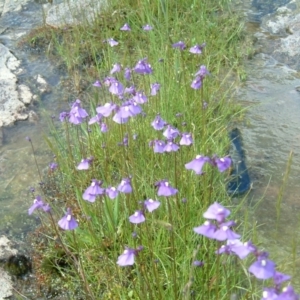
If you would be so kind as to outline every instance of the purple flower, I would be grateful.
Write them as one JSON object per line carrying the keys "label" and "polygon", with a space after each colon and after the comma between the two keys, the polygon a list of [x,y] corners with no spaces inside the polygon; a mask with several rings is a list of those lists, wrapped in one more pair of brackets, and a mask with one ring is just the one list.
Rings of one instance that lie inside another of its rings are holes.
{"label": "purple flower", "polygon": [[129,178],[123,178],[117,189],[118,189],[118,191],[125,193],[130,193],[132,192],[131,179]]}
{"label": "purple flower", "polygon": [[105,192],[107,196],[111,199],[115,199],[118,195],[118,190],[114,187],[109,187],[107,188],[106,188]]}
{"label": "purple flower", "polygon": [[115,65],[114,63],[112,70],[110,72],[111,76],[113,74],[121,71],[121,65],[117,63]]}
{"label": "purple flower", "polygon": [[138,92],[132,99],[136,102],[140,104],[143,104],[147,102],[148,100],[147,96],[142,92]]}
{"label": "purple flower", "polygon": [[78,170],[85,170],[89,169],[90,164],[92,160],[89,158],[85,159],[82,159],[78,166],[77,167]]}
{"label": "purple flower", "polygon": [[153,96],[157,95],[158,92],[160,88],[160,84],[156,82],[156,83],[151,84],[151,95]]}
{"label": "purple flower", "polygon": [[214,237],[216,229],[217,229],[215,224],[214,224],[209,221],[205,221],[204,224],[198,227],[196,227],[193,229],[195,233],[205,236],[211,239],[214,239]]}
{"label": "purple flower", "polygon": [[104,105],[96,108],[97,113],[103,115],[104,117],[108,117],[116,107],[116,105],[112,103],[105,103]]}
{"label": "purple flower", "polygon": [[49,167],[51,171],[53,171],[57,169],[58,168],[58,164],[54,162],[53,162],[49,164]]}
{"label": "purple flower", "polygon": [[161,140],[155,140],[150,142],[150,146],[153,146],[154,152],[155,153],[164,153],[165,146],[165,142]]}
{"label": "purple flower", "polygon": [[193,139],[191,134],[189,133],[182,133],[180,142],[179,143],[180,145],[184,145],[188,146],[192,144],[193,144]]}
{"label": "purple flower", "polygon": [[135,249],[129,248],[127,246],[123,253],[118,258],[117,264],[120,266],[125,266],[132,265],[134,264],[134,260],[136,253],[137,253]]}
{"label": "purple flower", "polygon": [[124,76],[127,81],[130,81],[131,77],[131,72],[132,72],[130,68],[125,68],[124,72]]}
{"label": "purple flower", "polygon": [[189,52],[195,54],[201,54],[204,47],[205,47],[205,43],[204,43],[201,45],[197,44],[194,46],[190,48]]}
{"label": "purple flower", "polygon": [[147,24],[143,26],[143,30],[146,31],[150,31],[154,28],[148,24]]}
{"label": "purple flower", "polygon": [[151,74],[153,71],[151,65],[147,63],[147,58],[145,58],[139,61],[138,62],[134,68],[134,70],[136,73],[143,74]]}
{"label": "purple flower", "polygon": [[145,218],[142,211],[140,210],[138,211],[137,211],[132,215],[129,217],[129,221],[134,224],[136,224],[143,223],[145,220]]}
{"label": "purple flower", "polygon": [[230,215],[230,211],[218,203],[216,202],[213,203],[215,204],[210,205],[206,212],[205,211],[203,215],[205,217],[203,218],[216,220],[220,223],[224,222],[226,218]]}
{"label": "purple flower", "polygon": [[278,299],[278,295],[275,289],[273,288],[264,288],[263,295],[262,299],[260,300],[273,300]]}
{"label": "purple flower", "polygon": [[87,188],[83,194],[83,199],[90,202],[95,202],[96,197],[100,195],[104,195],[105,191],[105,189],[101,188],[102,182],[95,179],[93,179],[91,185]]}
{"label": "purple flower", "polygon": [[121,144],[125,146],[128,146],[128,134],[127,132],[124,136],[123,141]]}
{"label": "purple flower", "polygon": [[108,131],[108,128],[106,123],[102,122],[100,125],[100,129],[102,133],[103,132],[104,133]]}
{"label": "purple flower", "polygon": [[68,207],[67,212],[63,218],[58,221],[58,223],[59,227],[65,230],[73,230],[78,227],[78,224],[74,217],[72,215],[70,207],[69,209]]}
{"label": "purple flower", "polygon": [[112,83],[117,81],[115,77],[113,77],[107,76],[109,77],[105,77],[103,81],[104,85],[110,87]]}
{"label": "purple flower", "polygon": [[246,258],[249,254],[254,252],[256,249],[252,244],[251,242],[241,243],[243,242],[236,242],[240,240],[227,240],[227,244],[231,244],[231,248],[232,252],[236,254],[240,259],[242,259]]}
{"label": "purple flower", "polygon": [[141,112],[142,114],[142,109],[140,105],[138,105],[138,103],[133,100],[129,101],[128,102],[128,107],[132,117],[133,116],[140,114]]}
{"label": "purple flower", "polygon": [[97,115],[93,117],[89,120],[88,124],[91,125],[95,123],[98,123],[98,125],[101,121],[103,117],[103,115],[99,113],[97,113]]}
{"label": "purple flower", "polygon": [[133,116],[132,111],[131,113],[130,108],[125,102],[123,105],[118,108],[116,114],[118,117],[119,118],[125,119],[130,117]]}
{"label": "purple flower", "polygon": [[114,81],[111,85],[109,89],[109,92],[114,95],[122,95],[124,91],[124,87],[123,86],[121,82],[117,81],[118,80]]}
{"label": "purple flower", "polygon": [[275,267],[276,267],[275,263],[267,258],[267,255],[261,255],[263,256],[259,256],[255,262],[249,267],[248,271],[253,274],[256,278],[261,279],[268,279],[274,276],[275,274]]}
{"label": "purple flower", "polygon": [[210,163],[214,166],[218,166],[217,167],[219,170],[219,172],[223,172],[228,169],[231,165],[231,159],[229,157],[219,158],[216,156],[215,156],[211,159]]}
{"label": "purple flower", "polygon": [[175,152],[179,150],[179,146],[171,140],[168,140],[164,148],[164,152]]}
{"label": "purple flower", "polygon": [[160,206],[160,202],[158,201],[156,201],[152,199],[147,199],[149,200],[144,201],[144,205],[146,209],[150,212],[153,212],[155,210]]}
{"label": "purple flower", "polygon": [[76,125],[82,123],[83,119],[87,117],[88,115],[86,111],[81,107],[81,102],[78,98],[72,105],[72,107],[69,114],[69,122],[74,124]]}
{"label": "purple flower", "polygon": [[232,240],[227,240],[227,245],[223,245],[217,252],[219,254],[225,253],[230,254],[234,253],[235,254],[241,259],[243,259],[247,257],[253,250],[251,247],[248,247],[247,243],[243,243],[238,239],[230,239]]}
{"label": "purple flower", "polygon": [[60,121],[63,122],[67,119],[66,118],[70,117],[69,116],[69,113],[65,112],[61,112],[59,116]]}
{"label": "purple flower", "polygon": [[162,130],[166,124],[166,122],[161,118],[159,114],[155,117],[155,118],[153,122],[151,123],[152,127],[156,130]]}
{"label": "purple flower", "polygon": [[38,196],[34,199],[33,204],[28,210],[28,214],[31,215],[34,211],[34,210],[42,208],[46,205],[45,204],[43,201],[40,196]]}
{"label": "purple flower", "polygon": [[114,38],[110,38],[105,41],[112,47],[116,46],[117,44],[118,46],[118,42],[113,39]]}
{"label": "purple flower", "polygon": [[179,130],[175,128],[170,125],[169,126],[168,124],[166,129],[163,133],[164,136],[168,139],[175,139],[180,134]]}
{"label": "purple flower", "polygon": [[291,276],[281,273],[277,271],[275,271],[275,273],[273,277],[274,284],[277,286],[278,286],[282,285],[280,284],[291,279]]}
{"label": "purple flower", "polygon": [[114,116],[113,119],[113,121],[119,124],[124,124],[128,122],[129,118],[122,118],[120,113],[117,112]]}
{"label": "purple flower", "polygon": [[204,262],[196,260],[193,262],[193,265],[196,267],[202,267],[204,264]]}
{"label": "purple flower", "polygon": [[220,223],[220,228],[216,230],[214,237],[215,239],[219,241],[223,241],[229,239],[239,239],[241,235],[237,234],[230,229],[231,226],[235,226],[236,225],[234,221],[229,221],[221,224]]}
{"label": "purple flower", "polygon": [[131,31],[131,29],[129,25],[130,24],[125,23],[120,29],[122,31]]}
{"label": "purple flower", "polygon": [[124,93],[126,94],[135,95],[136,94],[136,90],[134,84],[133,86],[127,87],[125,88]]}
{"label": "purple flower", "polygon": [[191,85],[191,89],[192,88],[196,90],[201,88],[202,86],[202,78],[199,76],[198,76],[192,81]]}
{"label": "purple flower", "polygon": [[94,84],[93,85],[93,86],[98,87],[102,87],[102,85],[100,81],[98,80],[96,80]]}
{"label": "purple flower", "polygon": [[210,75],[210,73],[207,69],[206,66],[202,65],[201,65],[199,70],[196,72],[195,76],[198,76],[203,79],[205,77],[208,75]]}
{"label": "purple flower", "polygon": [[190,162],[184,165],[186,169],[190,169],[194,171],[195,171],[196,174],[199,175],[203,174],[202,169],[205,163],[210,161],[209,157],[198,155],[197,155],[195,159]]}
{"label": "purple flower", "polygon": [[173,48],[177,48],[181,50],[184,50],[186,47],[185,43],[181,41],[178,42],[173,44],[172,46]]}
{"label": "purple flower", "polygon": [[280,300],[299,300],[299,295],[295,293],[294,289],[292,289],[294,288],[290,285],[285,288],[284,288],[282,293],[275,299]]}
{"label": "purple flower", "polygon": [[164,197],[172,196],[178,193],[178,190],[172,187],[167,180],[161,180],[156,184],[158,187],[158,196],[166,196]]}

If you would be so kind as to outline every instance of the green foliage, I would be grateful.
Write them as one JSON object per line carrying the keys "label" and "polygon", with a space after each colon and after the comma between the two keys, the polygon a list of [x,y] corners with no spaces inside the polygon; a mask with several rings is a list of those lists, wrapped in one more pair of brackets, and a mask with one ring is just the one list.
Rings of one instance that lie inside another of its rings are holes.
{"label": "green foliage", "polygon": [[[102,133],[98,125],[74,125],[64,122],[62,130],[56,123],[50,123],[51,135],[46,139],[55,156],[60,169],[49,174],[44,196],[51,204],[54,211],[53,218],[60,219],[65,209],[70,206],[80,226],[73,233],[57,231],[55,220],[44,219],[44,230],[60,238],[59,249],[71,260],[70,269],[55,266],[71,284],[73,275],[83,284],[86,299],[228,299],[233,295],[239,295],[240,299],[252,299],[253,289],[235,257],[215,256],[220,244],[198,236],[193,232],[193,228],[203,223],[202,213],[214,200],[231,206],[225,187],[229,173],[220,174],[216,168],[206,165],[204,176],[198,176],[183,167],[199,154],[226,156],[229,146],[227,131],[228,125],[240,116],[240,110],[230,97],[230,87],[241,72],[241,62],[244,57],[242,26],[238,17],[230,13],[227,1],[206,0],[196,1],[140,0],[136,1],[111,1],[109,8],[99,16],[93,24],[87,23],[71,27],[65,30],[51,30],[51,44],[72,75],[77,72],[94,80],[108,75],[113,63],[120,63],[131,68],[139,59],[147,57],[154,70],[153,75],[140,77],[133,75],[138,90],[149,91],[150,83],[158,82],[162,85],[158,95],[149,98],[149,102],[142,107],[146,115],[133,118],[126,124],[120,125],[107,118],[109,133]],[[153,130],[150,124],[158,112],[166,121],[183,132],[191,132],[195,142],[192,146],[182,147],[178,152],[155,154],[149,144],[153,139],[162,139],[162,133]],[[155,212],[146,214],[146,222],[136,226],[128,222],[128,217],[141,207],[140,201],[158,198],[155,182],[166,178],[180,191],[175,197],[160,198],[161,206]],[[133,194],[121,194],[113,201],[104,196],[92,204],[82,199],[82,194],[94,178],[103,181],[103,186],[117,186],[122,178],[132,176]],[[95,115],[95,107],[116,99],[102,89],[94,88],[93,92],[89,92],[86,103],[90,116]],[[130,248],[144,247],[137,256],[134,266],[120,268],[115,262],[127,244]],[[182,39],[190,46],[207,42],[203,55],[194,55],[174,49],[170,45]],[[190,84],[199,65],[206,65],[212,76],[206,77],[201,91],[191,89]],[[81,159],[94,156],[92,167],[85,172],[75,169]],[[120,43],[118,47],[111,48],[104,40],[112,37]],[[43,265],[46,269],[61,256],[55,255],[55,259],[47,257]],[[145,32],[140,29],[146,22],[154,26],[154,31]],[[129,22],[132,32],[123,32],[118,29]],[[202,268],[193,267],[194,259],[206,262]],[[117,146],[128,133],[128,146]],[[202,108],[207,102],[207,109]]]}

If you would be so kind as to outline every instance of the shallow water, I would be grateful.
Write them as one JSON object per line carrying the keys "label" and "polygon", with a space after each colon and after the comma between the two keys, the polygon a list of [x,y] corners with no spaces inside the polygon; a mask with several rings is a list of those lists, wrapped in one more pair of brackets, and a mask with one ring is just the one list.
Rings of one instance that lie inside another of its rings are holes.
{"label": "shallow water", "polygon": [[[260,37],[256,46],[260,51],[247,64],[247,71],[248,77],[244,86],[239,88],[237,92],[237,98],[246,106],[250,106],[247,113],[245,122],[241,127],[247,159],[247,163],[253,182],[253,187],[247,198],[248,208],[258,204],[254,214],[250,212],[253,221],[258,225],[257,234],[263,248],[270,252],[270,256],[278,265],[278,270],[293,276],[293,284],[300,293],[300,273],[298,269],[300,265],[300,141],[300,93],[298,88],[300,85],[299,72],[276,60],[270,55],[270,49],[275,48],[280,37],[270,34],[266,35],[264,30],[259,22],[263,19],[265,14],[271,12],[264,10],[265,5],[252,7],[259,1],[244,1],[242,6],[249,19],[248,29],[252,34]],[[279,193],[287,167],[289,155],[292,150],[293,155],[289,179],[283,194],[279,218],[276,210]],[[292,6],[297,8],[292,12],[295,16],[299,14],[300,1],[294,1]],[[272,1],[274,10],[289,1]],[[296,264],[293,263],[293,252],[296,258]],[[282,60],[287,64],[286,58],[282,54]]]}
{"label": "shallow water", "polygon": [[[38,94],[38,99],[29,108],[37,113],[38,119],[33,122],[26,121],[22,122],[17,122],[14,126],[3,129],[3,144],[0,149],[0,235],[4,234],[10,237],[22,239],[26,233],[36,222],[35,217],[28,217],[27,210],[31,204],[32,198],[29,191],[30,187],[38,188],[39,178],[30,143],[26,139],[27,136],[31,137],[34,145],[36,158],[41,171],[45,170],[53,158],[46,145],[43,139],[47,126],[47,121],[50,116],[57,113],[61,102],[56,100],[62,97],[61,79],[63,78],[63,73],[43,55],[39,53],[35,54],[31,52],[20,49],[17,44],[21,36],[28,32],[32,29],[42,25],[43,21],[43,13],[41,9],[41,5],[37,3],[29,3],[24,11],[4,14],[0,19],[0,28],[2,28],[2,34],[0,34],[0,42],[10,49],[21,62],[22,73],[18,77],[18,82],[28,84],[33,94]],[[47,82],[50,88],[50,92],[45,94],[39,95],[34,77],[40,74]]]}

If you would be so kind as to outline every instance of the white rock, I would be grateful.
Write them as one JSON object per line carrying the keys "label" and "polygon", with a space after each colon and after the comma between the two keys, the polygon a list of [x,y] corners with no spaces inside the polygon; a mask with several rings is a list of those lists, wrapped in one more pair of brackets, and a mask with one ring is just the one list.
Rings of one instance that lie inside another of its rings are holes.
{"label": "white rock", "polygon": [[38,74],[35,79],[36,79],[37,85],[38,88],[41,94],[44,93],[49,92],[50,90],[50,88],[46,80],[39,74]]}
{"label": "white rock", "polygon": [[10,276],[6,273],[0,268],[0,300],[4,300],[13,295],[12,291],[13,289],[13,285]]}
{"label": "white rock", "polygon": [[18,88],[16,75],[13,72],[17,73],[20,62],[4,45],[0,44],[0,126],[7,126],[12,124],[18,120],[23,120],[28,118],[28,115],[25,113],[26,109],[26,105],[30,103],[32,96],[31,92],[26,86],[22,86]]}
{"label": "white rock", "polygon": [[46,13],[46,24],[55,28],[63,27],[63,26],[82,23],[83,22],[93,22],[99,11],[105,8],[107,4],[107,0],[70,0],[56,5],[52,4],[49,10],[49,5],[45,5],[43,9],[48,10]]}
{"label": "white rock", "polygon": [[27,105],[31,103],[33,95],[30,90],[29,87],[23,84],[22,84],[18,86],[19,98],[25,105]]}
{"label": "white rock", "polygon": [[12,255],[16,255],[18,252],[17,250],[13,248],[12,242],[5,236],[1,236],[0,239],[0,260],[3,260],[8,258]]}
{"label": "white rock", "polygon": [[[0,0],[0,14],[1,12],[3,16],[5,13],[12,12],[17,12],[22,10],[23,6],[30,2],[30,0],[12,0],[6,1]],[[2,12],[1,9],[1,1],[2,3]]]}
{"label": "white rock", "polygon": [[[6,298],[10,296],[12,296],[13,285],[10,276],[4,271],[0,268],[0,300],[4,300]],[[5,236],[1,236],[0,239],[0,259],[3,260],[8,258],[12,255],[16,255],[18,252],[16,249],[12,248],[12,242]]]}

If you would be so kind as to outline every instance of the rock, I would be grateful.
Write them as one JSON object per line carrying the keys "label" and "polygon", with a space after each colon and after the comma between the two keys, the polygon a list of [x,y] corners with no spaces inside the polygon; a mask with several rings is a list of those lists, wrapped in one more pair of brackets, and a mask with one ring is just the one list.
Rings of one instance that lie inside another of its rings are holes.
{"label": "rock", "polygon": [[30,2],[30,0],[16,0],[2,1],[0,0],[0,15],[4,15],[6,13],[13,12],[17,12],[22,10],[23,6],[24,6]]}
{"label": "rock", "polygon": [[41,94],[50,92],[50,88],[46,80],[39,74],[38,74],[35,79],[36,79],[37,85],[37,87]]}
{"label": "rock", "polygon": [[276,13],[266,15],[262,20],[262,28],[269,33],[274,36],[279,36],[280,38],[274,40],[272,44],[272,50],[268,54],[272,55],[275,59],[281,63],[287,64],[288,66],[297,70],[300,70],[300,55],[299,51],[300,37],[300,15],[294,8],[292,1],[286,6],[284,6],[277,9]]}
{"label": "rock", "polygon": [[18,120],[24,120],[28,118],[28,116],[26,113],[26,106],[31,103],[32,99],[32,95],[28,87],[24,85],[18,86],[17,82],[17,78],[15,74],[19,69],[20,62],[4,45],[0,44],[0,127],[4,126],[8,126],[12,124]]}
{"label": "rock", "polygon": [[36,112],[35,112],[31,110],[31,112],[30,110],[28,114],[29,118],[29,122],[36,124],[37,124],[38,120],[39,122],[39,117]]}
{"label": "rock", "polygon": [[10,276],[6,273],[0,268],[0,300],[3,300],[13,295],[12,291],[13,289],[13,285]]}
{"label": "rock", "polygon": [[[12,296],[13,285],[12,283],[11,278],[0,266],[0,300],[4,299],[8,297]],[[17,250],[12,248],[12,242],[6,237],[1,235],[0,240],[0,259],[1,261],[6,260],[13,255],[17,255],[18,251]]]}
{"label": "rock", "polygon": [[25,105],[27,105],[31,103],[33,95],[32,94],[28,86],[22,84],[18,86],[19,98]]}
{"label": "rock", "polygon": [[5,260],[7,259],[13,255],[17,255],[18,251],[15,249],[11,247],[13,247],[13,243],[5,236],[1,236],[0,239],[0,260]]}
{"label": "rock", "polygon": [[44,8],[47,12],[46,13],[46,24],[52,27],[57,28],[63,27],[67,25],[79,24],[83,22],[93,22],[97,14],[101,9],[105,8],[107,4],[106,0],[97,0],[99,1],[91,0],[70,0],[62,3],[50,5],[45,3]]}

